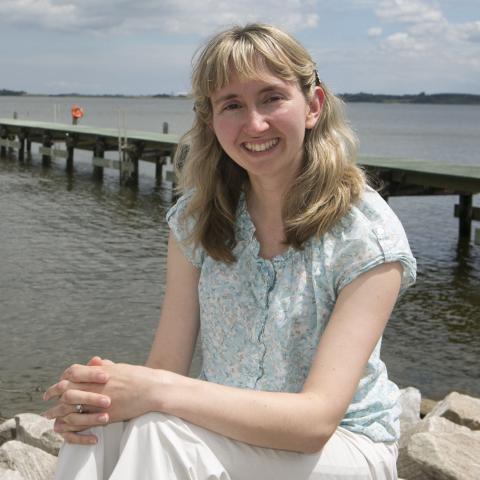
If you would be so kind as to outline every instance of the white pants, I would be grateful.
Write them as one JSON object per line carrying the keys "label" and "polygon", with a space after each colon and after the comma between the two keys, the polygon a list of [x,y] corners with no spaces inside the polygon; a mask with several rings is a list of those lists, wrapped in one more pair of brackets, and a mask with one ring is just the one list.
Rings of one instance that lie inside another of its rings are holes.
{"label": "white pants", "polygon": [[396,466],[397,448],[396,444],[375,443],[368,438],[339,427],[321,451],[314,454],[305,454],[254,446],[228,438],[173,416],[159,413],[149,413],[130,421],[111,424],[105,427],[97,427],[91,430],[99,439],[97,445],[87,446],[64,444],[60,451],[55,480],[257,480],[338,480],[397,480]]}

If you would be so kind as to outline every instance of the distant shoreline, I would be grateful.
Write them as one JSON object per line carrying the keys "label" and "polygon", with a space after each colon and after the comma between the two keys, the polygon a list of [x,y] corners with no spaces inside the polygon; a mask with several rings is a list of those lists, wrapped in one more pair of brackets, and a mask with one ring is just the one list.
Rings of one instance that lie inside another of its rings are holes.
{"label": "distant shoreline", "polygon": [[[427,94],[423,92],[419,94],[392,95],[382,94],[372,94],[362,92],[354,94],[348,93],[337,94],[341,99],[348,103],[396,103],[400,104],[453,105],[480,105],[480,95],[457,93],[445,93]],[[22,91],[0,89],[0,96],[43,97],[54,97],[61,98],[65,97],[76,98],[187,98],[187,94],[179,94],[175,95],[171,94],[135,95],[113,94],[81,94],[77,93],[53,94],[33,94]]]}

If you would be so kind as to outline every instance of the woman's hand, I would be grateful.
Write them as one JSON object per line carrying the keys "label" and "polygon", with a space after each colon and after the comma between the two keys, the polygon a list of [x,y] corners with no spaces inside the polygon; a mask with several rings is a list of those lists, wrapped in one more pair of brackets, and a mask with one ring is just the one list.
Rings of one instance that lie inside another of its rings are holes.
{"label": "woman's hand", "polygon": [[[45,400],[59,397],[59,404],[45,413],[46,418],[55,418],[55,431],[61,433],[67,441],[75,443],[90,443],[94,441],[95,436],[72,435],[71,432],[79,432],[91,427],[108,423],[131,419],[154,409],[158,404],[158,396],[161,389],[155,387],[166,380],[168,372],[135,365],[110,363],[100,366],[73,365],[66,370],[62,376],[62,380],[48,389],[44,396]],[[79,404],[83,405],[87,413],[76,413],[75,408]],[[97,383],[105,379],[105,383]]]}
{"label": "woman's hand", "polygon": [[[50,419],[55,419],[54,430],[61,434],[67,442],[82,444],[92,444],[96,443],[97,439],[94,435],[81,435],[74,433],[74,430],[66,431],[68,423],[72,429],[74,421],[76,425],[75,431],[82,431],[95,426],[102,425],[108,422],[108,416],[102,411],[111,404],[110,398],[104,395],[98,395],[94,393],[80,391],[76,393],[84,396],[83,401],[75,404],[66,402],[58,396],[59,401],[56,406],[46,411],[42,415]],[[91,382],[100,383],[105,383],[108,379],[108,375],[98,369],[94,370],[91,369],[88,373],[88,377]],[[88,362],[87,366],[96,366],[113,365],[112,361],[95,356]],[[72,365],[63,373],[59,383],[65,383],[71,374],[71,369],[78,366]],[[85,413],[79,414],[75,405],[82,405]],[[44,400],[48,400],[54,398],[49,394],[50,388],[44,395]],[[71,390],[67,396],[76,396]]]}

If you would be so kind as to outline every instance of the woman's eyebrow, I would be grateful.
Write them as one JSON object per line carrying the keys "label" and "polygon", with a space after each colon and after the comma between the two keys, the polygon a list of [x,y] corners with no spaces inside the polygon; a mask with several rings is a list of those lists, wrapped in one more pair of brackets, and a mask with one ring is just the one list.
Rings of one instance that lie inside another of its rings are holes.
{"label": "woman's eyebrow", "polygon": [[213,105],[216,105],[230,99],[236,98],[238,95],[234,93],[232,93],[230,94],[224,95],[213,101]]}
{"label": "woman's eyebrow", "polygon": [[[212,102],[214,106],[225,101],[238,97],[239,95],[235,93],[231,93],[222,96]],[[280,89],[281,89],[281,86],[273,84],[266,86],[258,91],[258,94],[262,94]]]}

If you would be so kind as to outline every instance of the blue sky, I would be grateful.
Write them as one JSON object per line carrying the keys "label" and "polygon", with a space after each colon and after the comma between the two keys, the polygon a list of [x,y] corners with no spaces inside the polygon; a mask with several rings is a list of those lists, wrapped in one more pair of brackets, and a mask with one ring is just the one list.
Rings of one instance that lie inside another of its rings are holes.
{"label": "blue sky", "polygon": [[192,0],[0,0],[0,88],[25,90],[31,93],[61,93],[65,92],[127,94],[182,93],[188,91],[192,54],[211,34],[233,24],[259,21],[276,24],[288,30],[308,48],[317,63],[321,78],[337,93],[362,91],[372,93],[464,92],[480,94],[480,0],[236,0],[232,1]]}

